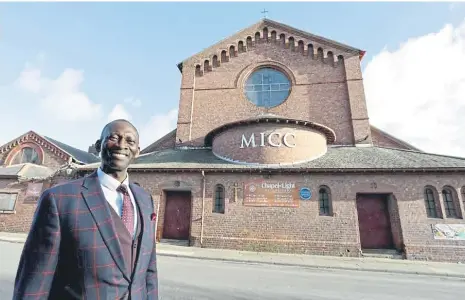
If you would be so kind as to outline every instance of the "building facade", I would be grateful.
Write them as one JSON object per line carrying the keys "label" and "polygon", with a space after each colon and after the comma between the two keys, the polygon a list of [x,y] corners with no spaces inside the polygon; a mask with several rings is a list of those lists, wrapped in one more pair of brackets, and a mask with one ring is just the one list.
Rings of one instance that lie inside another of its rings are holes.
{"label": "building facade", "polygon": [[[360,64],[364,51],[270,20],[264,19],[191,57],[177,65],[182,75],[177,128],[146,148],[130,169],[130,177],[152,193],[157,213],[157,239],[187,240],[191,246],[263,251],[350,256],[359,256],[372,250],[402,253],[408,259],[424,259],[444,261],[465,261],[465,159],[425,153],[371,125],[366,105]],[[90,161],[74,160],[69,175],[80,176],[93,172],[98,166],[94,153]],[[28,223],[28,219],[19,212],[0,216],[0,225],[7,231],[14,222]],[[25,204],[17,201],[18,210]]]}

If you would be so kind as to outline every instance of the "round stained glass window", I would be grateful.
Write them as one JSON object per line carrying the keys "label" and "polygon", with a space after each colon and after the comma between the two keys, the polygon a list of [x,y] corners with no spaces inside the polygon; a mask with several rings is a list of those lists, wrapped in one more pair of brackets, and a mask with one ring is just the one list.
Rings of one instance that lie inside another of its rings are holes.
{"label": "round stained glass window", "polygon": [[249,78],[246,80],[245,87],[245,94],[248,100],[257,106],[262,107],[266,107],[268,108],[277,106],[281,104],[286,100],[290,93],[291,82],[283,72],[273,68],[261,68],[251,74]]}

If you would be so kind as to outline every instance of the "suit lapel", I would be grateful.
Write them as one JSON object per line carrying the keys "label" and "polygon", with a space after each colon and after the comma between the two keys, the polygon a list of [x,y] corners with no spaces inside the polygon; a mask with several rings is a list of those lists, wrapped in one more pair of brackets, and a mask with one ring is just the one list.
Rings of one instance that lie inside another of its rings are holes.
{"label": "suit lapel", "polygon": [[[152,212],[152,209],[148,203],[149,201],[139,191],[140,187],[130,182],[129,186],[135,199],[136,205],[137,205],[140,218],[140,226],[141,240],[140,238],[141,247],[138,247],[138,252],[140,252],[142,248],[142,245],[146,244],[149,240],[148,231],[147,225],[149,227],[150,223],[149,213],[146,212]],[[136,269],[140,266],[139,262],[141,257],[140,253],[137,252]]]}
{"label": "suit lapel", "polygon": [[97,172],[95,171],[85,179],[83,184],[82,195],[92,215],[104,242],[117,266],[123,274],[126,280],[130,281],[126,271],[128,266],[125,265],[123,254],[111,215],[110,208],[105,198],[98,179]]}

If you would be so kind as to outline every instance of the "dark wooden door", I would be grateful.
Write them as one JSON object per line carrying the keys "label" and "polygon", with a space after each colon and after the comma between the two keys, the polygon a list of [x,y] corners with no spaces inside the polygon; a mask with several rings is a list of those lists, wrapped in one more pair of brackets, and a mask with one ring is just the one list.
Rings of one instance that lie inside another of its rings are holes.
{"label": "dark wooden door", "polygon": [[361,245],[362,249],[392,249],[394,248],[388,207],[387,196],[383,195],[359,195],[357,198],[357,207]]}
{"label": "dark wooden door", "polygon": [[172,192],[166,192],[166,203],[164,216],[163,237],[167,239],[188,240],[189,236],[191,217],[191,193],[182,191],[174,191]]}

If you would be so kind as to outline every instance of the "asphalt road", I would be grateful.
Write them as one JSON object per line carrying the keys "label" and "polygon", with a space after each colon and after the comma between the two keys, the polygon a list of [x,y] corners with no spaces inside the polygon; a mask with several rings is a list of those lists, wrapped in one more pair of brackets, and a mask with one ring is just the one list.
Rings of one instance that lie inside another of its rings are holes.
{"label": "asphalt road", "polygon": [[[245,264],[159,256],[160,287],[160,300],[188,299],[211,300],[274,299],[347,300],[454,300],[463,299],[465,292],[465,280],[423,276],[406,275],[353,271],[319,270],[295,267],[288,267],[252,264]],[[2,300],[11,299],[14,279],[16,268],[22,248],[22,244],[0,242],[0,296]]]}

